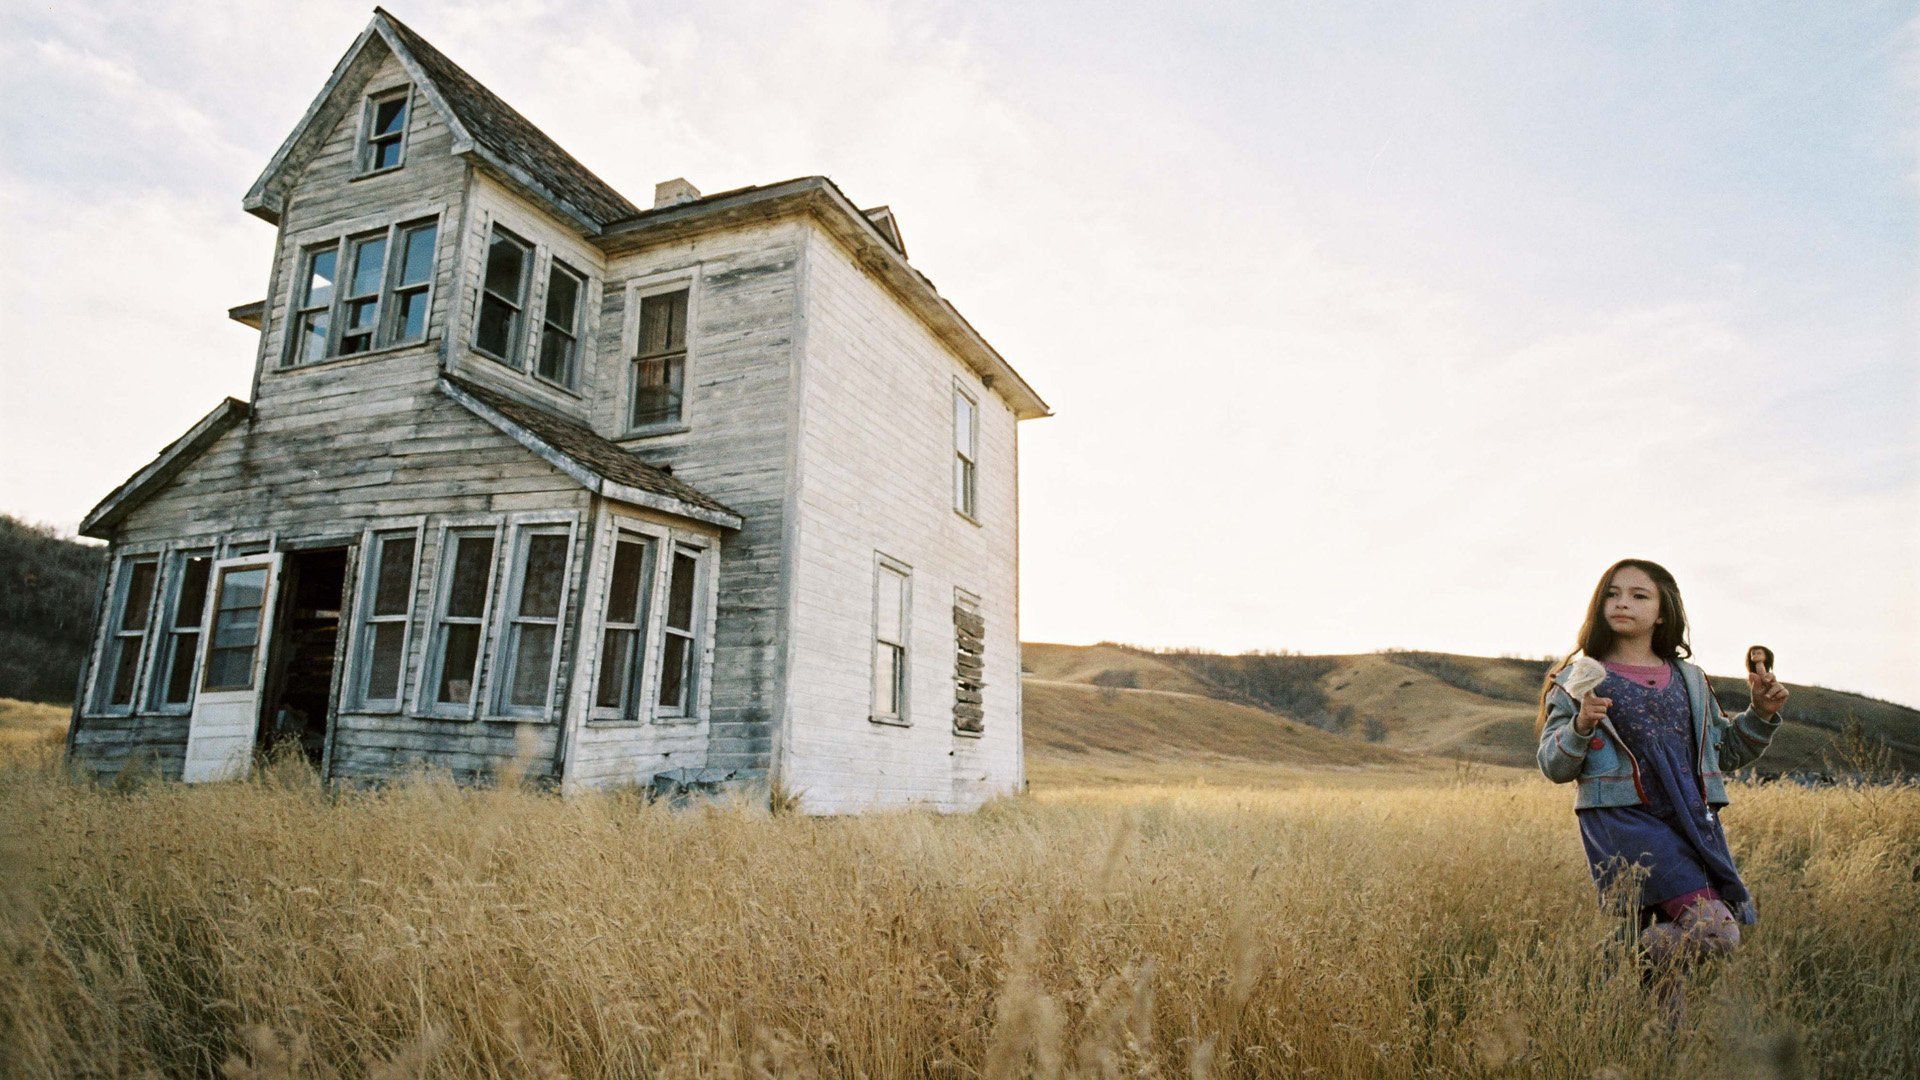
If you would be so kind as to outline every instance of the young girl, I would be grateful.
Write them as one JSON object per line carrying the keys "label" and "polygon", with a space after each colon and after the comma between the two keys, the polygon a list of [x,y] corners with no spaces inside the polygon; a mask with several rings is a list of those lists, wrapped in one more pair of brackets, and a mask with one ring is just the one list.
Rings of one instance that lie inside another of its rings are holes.
{"label": "young girl", "polygon": [[[1780,722],[1779,713],[1789,693],[1768,668],[1748,672],[1753,706],[1730,720],[1716,706],[1703,671],[1692,663],[1684,610],[1674,577],[1657,563],[1626,558],[1606,570],[1594,592],[1578,637],[1579,650],[1551,669],[1543,686],[1537,727],[1539,767],[1551,781],[1578,781],[1575,808],[1586,856],[1603,899],[1629,865],[1644,868],[1636,920],[1649,958],[1660,971],[1707,953],[1731,951],[1740,942],[1739,926],[1756,921],[1754,903],[1734,864],[1716,809],[1728,803],[1722,774],[1750,763],[1765,750]],[[1605,665],[1605,680],[1577,701],[1564,685],[1580,652]]]}

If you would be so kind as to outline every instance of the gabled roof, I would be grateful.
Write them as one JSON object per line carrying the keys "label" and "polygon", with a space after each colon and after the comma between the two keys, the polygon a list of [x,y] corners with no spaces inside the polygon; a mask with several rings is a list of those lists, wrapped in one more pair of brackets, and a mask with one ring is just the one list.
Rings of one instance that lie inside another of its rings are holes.
{"label": "gabled roof", "polygon": [[638,214],[640,210],[423,38],[379,7],[371,21],[343,56],[311,106],[247,194],[243,204],[248,210],[276,224],[283,204],[286,174],[306,161],[338,123],[357,107],[357,95],[341,92],[343,87],[357,87],[380,61],[368,48],[377,41],[394,55],[422,93],[444,118],[452,132],[454,153],[474,155],[573,218],[590,234],[612,221]]}
{"label": "gabled roof", "polygon": [[440,94],[459,129],[507,171],[521,173],[562,201],[585,212],[599,227],[641,211],[558,145],[543,132],[424,39],[380,7],[375,9],[375,22],[382,21]]}
{"label": "gabled roof", "polygon": [[190,428],[188,432],[163,449],[156,458],[115,489],[83,518],[79,530],[80,534],[100,539],[109,539],[109,530],[140,502],[172,478],[224,433],[249,415],[251,409],[247,403],[229,397]]}
{"label": "gabled roof", "polygon": [[650,464],[580,423],[506,396],[465,379],[442,374],[439,390],[589,489],[608,498],[736,530],[744,523],[739,514],[664,470]]}

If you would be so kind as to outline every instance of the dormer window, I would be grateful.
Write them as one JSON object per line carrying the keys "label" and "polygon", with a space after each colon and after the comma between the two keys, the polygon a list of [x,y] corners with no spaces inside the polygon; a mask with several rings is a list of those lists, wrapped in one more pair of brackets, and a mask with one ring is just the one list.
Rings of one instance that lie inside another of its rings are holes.
{"label": "dormer window", "polygon": [[403,165],[410,94],[410,87],[403,87],[393,91],[373,96],[367,100],[361,161],[362,174],[396,169]]}

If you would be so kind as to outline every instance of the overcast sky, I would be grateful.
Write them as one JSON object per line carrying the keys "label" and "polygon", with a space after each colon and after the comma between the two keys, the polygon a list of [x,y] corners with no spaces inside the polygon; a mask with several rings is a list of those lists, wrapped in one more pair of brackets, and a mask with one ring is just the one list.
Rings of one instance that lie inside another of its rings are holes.
{"label": "overcast sky", "polygon": [[[1405,646],[1490,654],[1566,651],[1600,570],[1625,554],[1664,562],[1682,584],[1701,661],[1734,673],[1749,641],[1774,646],[1783,676],[1920,704],[1920,318],[1916,313],[1916,114],[1920,37],[1913,4],[1377,4],[988,5],[968,3],[443,4],[394,0],[394,11],[636,202],[681,174],[708,191],[808,174],[830,174],[859,204],[891,203],[917,264],[1056,408],[1057,417],[1022,425],[1022,631],[1025,639],[1330,652]],[[72,530],[85,510],[226,395],[247,395],[253,337],[223,310],[263,295],[274,230],[240,211],[240,199],[372,12],[369,4],[0,3],[0,366],[0,510]]]}

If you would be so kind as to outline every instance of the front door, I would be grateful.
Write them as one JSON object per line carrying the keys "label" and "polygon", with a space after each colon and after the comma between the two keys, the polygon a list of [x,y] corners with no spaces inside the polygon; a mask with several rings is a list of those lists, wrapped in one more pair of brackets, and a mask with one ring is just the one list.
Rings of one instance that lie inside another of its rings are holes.
{"label": "front door", "polygon": [[243,778],[249,769],[255,745],[266,662],[265,633],[278,588],[282,555],[274,553],[222,559],[215,563],[213,597],[199,641],[201,682],[190,719],[183,774],[186,783]]}

